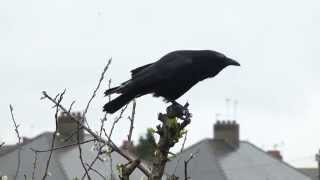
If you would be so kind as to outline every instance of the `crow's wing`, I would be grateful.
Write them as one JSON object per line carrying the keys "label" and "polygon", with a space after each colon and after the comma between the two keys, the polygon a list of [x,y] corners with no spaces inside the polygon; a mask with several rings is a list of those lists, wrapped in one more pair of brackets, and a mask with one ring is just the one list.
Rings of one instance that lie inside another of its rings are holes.
{"label": "crow's wing", "polygon": [[148,67],[154,63],[149,63],[151,64],[147,64],[140,67],[136,68],[132,70],[131,71],[131,76],[132,78],[138,73],[144,69]]}
{"label": "crow's wing", "polygon": [[179,54],[173,53],[174,54],[169,54],[165,56],[159,60],[149,65],[150,64],[140,67],[133,70],[135,72],[130,80],[124,82],[119,86],[118,91],[120,93],[134,93],[138,96],[149,93],[154,92],[155,88],[161,86],[164,82],[176,79],[177,76],[181,76],[184,77],[185,73],[189,73],[192,66],[192,59],[188,57]]}
{"label": "crow's wing", "polygon": [[170,54],[166,56],[165,56],[158,61],[143,69],[136,74],[130,81],[134,84],[138,86],[149,87],[156,85],[164,81],[170,81],[170,79],[175,79],[176,76],[183,76],[184,73],[188,73],[192,67],[192,59],[188,57],[178,54]]}

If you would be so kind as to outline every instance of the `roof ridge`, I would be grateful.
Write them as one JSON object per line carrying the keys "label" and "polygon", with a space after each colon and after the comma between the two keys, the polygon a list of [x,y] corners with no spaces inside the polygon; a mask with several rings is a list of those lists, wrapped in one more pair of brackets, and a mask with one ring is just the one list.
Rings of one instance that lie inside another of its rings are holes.
{"label": "roof ridge", "polygon": [[[0,148],[0,157],[1,157],[18,149],[19,148],[29,144],[39,138],[46,135],[51,134],[52,134],[52,132],[46,131],[34,137],[29,139],[28,137],[28,140],[19,144],[7,145],[8,146],[12,146],[12,147],[8,149],[5,149],[1,150]],[[6,147],[5,145],[4,147]]]}

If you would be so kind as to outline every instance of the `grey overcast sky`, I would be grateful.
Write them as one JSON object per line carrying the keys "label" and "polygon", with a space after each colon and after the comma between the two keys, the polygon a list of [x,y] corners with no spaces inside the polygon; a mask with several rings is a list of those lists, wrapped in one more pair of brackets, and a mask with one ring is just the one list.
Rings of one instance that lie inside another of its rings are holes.
{"label": "grey overcast sky", "polygon": [[[108,58],[112,57],[113,61],[106,78],[112,78],[114,86],[130,77],[129,71],[136,67],[156,60],[166,53],[178,49],[210,49],[220,51],[242,63],[241,68],[228,67],[215,78],[201,82],[178,100],[181,104],[189,100],[194,117],[189,130],[187,146],[204,138],[212,137],[212,126],[215,121],[215,114],[226,112],[225,98],[237,99],[239,103],[238,107],[237,120],[241,127],[241,139],[250,141],[265,150],[273,148],[276,143],[288,162],[296,166],[316,166],[314,156],[320,146],[320,115],[319,106],[320,96],[319,73],[320,31],[320,4],[318,0],[258,0],[190,1],[186,0],[180,1],[165,0],[159,1],[145,0],[141,1],[77,0],[0,0],[0,54],[1,90],[0,117],[1,121],[0,139],[9,143],[17,142],[10,117],[9,104],[13,104],[16,118],[23,136],[33,137],[44,131],[52,131],[54,127],[54,110],[49,108],[53,105],[46,101],[40,101],[41,91],[45,90],[53,96],[65,88],[68,89],[63,103],[67,106],[76,99],[75,110],[83,110],[96,84]],[[155,127],[157,113],[164,110],[166,106],[161,99],[154,99],[149,95],[138,99],[136,122],[134,132],[134,139],[143,133],[147,127]],[[100,90],[88,113],[88,121],[92,127],[97,128],[102,114],[102,107],[106,100]],[[125,138],[128,130],[128,120],[123,119],[116,128],[114,139],[119,143]],[[103,81],[103,89],[107,89],[107,81]]]}

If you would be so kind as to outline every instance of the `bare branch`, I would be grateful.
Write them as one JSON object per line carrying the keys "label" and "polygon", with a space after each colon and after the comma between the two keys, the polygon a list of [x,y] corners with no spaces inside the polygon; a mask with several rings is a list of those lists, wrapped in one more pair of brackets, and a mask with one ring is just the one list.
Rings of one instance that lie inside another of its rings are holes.
{"label": "bare branch", "polygon": [[37,160],[38,152],[33,152],[35,153],[34,158],[33,167],[32,176],[32,180],[36,179],[35,178],[35,172],[37,164]]}
{"label": "bare branch", "polygon": [[102,179],[106,180],[106,177],[103,176],[105,175],[103,175],[98,171],[90,166],[88,165],[90,164],[85,164],[88,166],[88,170],[91,170],[98,174]]}
{"label": "bare branch", "polygon": [[18,129],[19,125],[16,123],[13,112],[13,107],[10,103],[9,107],[11,115],[12,120],[14,124],[16,135],[18,139],[18,156],[17,169],[15,175],[15,179],[17,179],[20,169],[21,163],[21,148],[20,143],[21,145],[21,139],[22,139],[21,137]]}
{"label": "bare branch", "polygon": [[[63,142],[66,142],[72,139],[74,135],[76,135],[78,132],[78,127],[77,129],[71,132],[69,136],[64,139]],[[83,127],[80,127],[81,130]]]}
{"label": "bare branch", "polygon": [[131,139],[134,126],[134,122],[136,110],[136,102],[134,98],[133,103],[131,116],[128,117],[128,118],[130,121],[130,127],[128,137],[128,142],[131,143]]}
{"label": "bare branch", "polygon": [[[90,171],[95,163],[99,158],[100,155],[103,148],[104,146],[105,148],[105,143],[104,145],[100,145],[100,143],[99,144],[98,142],[99,148],[98,152],[96,156],[90,164],[88,169],[88,173]],[[104,122],[107,121],[107,113],[105,113],[103,118],[101,120],[101,124],[100,128],[99,137],[102,138],[102,134],[104,127]],[[86,175],[85,173],[82,177],[82,179],[84,179]]]}
{"label": "bare branch", "polygon": [[188,164],[190,161],[191,160],[196,157],[196,156],[199,152],[199,148],[195,153],[191,153],[188,159],[184,161],[184,180],[187,180],[191,178],[188,176]]}
{"label": "bare branch", "polygon": [[[54,117],[55,117],[55,123],[56,127],[55,131],[52,136],[54,137],[52,137],[51,148],[49,149],[53,149],[54,147],[56,136],[57,129],[58,125],[58,116],[60,104],[63,98],[64,93],[65,95],[66,90],[64,90],[59,96],[57,103],[55,104],[56,110]],[[52,156],[53,150],[51,150],[49,156],[49,157],[47,161],[45,172],[43,177],[42,180],[45,180],[46,179],[48,175],[48,171],[50,163],[51,158]],[[58,97],[57,95],[56,98]]]}
{"label": "bare branch", "polygon": [[104,128],[104,124],[107,120],[107,113],[105,113],[103,119],[102,117],[101,122],[99,134],[100,138],[102,136],[103,128]]}
{"label": "bare branch", "polygon": [[[38,150],[31,148],[29,149],[37,153],[47,152],[56,150],[63,149],[69,147],[75,146],[79,144],[77,143],[73,143],[75,144],[70,144],[63,146],[58,147],[46,150]],[[83,144],[91,142],[97,140],[95,139],[90,139],[92,140],[88,140],[81,142],[79,143],[82,144]]]}
{"label": "bare branch", "polygon": [[181,153],[184,149],[185,145],[185,144],[187,137],[187,135],[188,131],[186,131],[182,145],[181,149],[180,150]]}
{"label": "bare branch", "polygon": [[[87,104],[87,105],[83,113],[83,117],[85,117],[88,111],[90,104],[96,95],[97,91],[98,91],[106,73],[111,63],[111,59],[112,61],[111,57],[108,61],[107,65],[105,66],[98,82],[98,84],[93,92],[93,93]],[[95,163],[99,156],[99,154],[97,154],[96,158],[90,163],[88,171],[87,169],[86,169],[82,160],[82,155],[80,152],[80,159],[82,163],[83,167],[84,168],[86,172],[82,179],[84,179],[87,174],[88,177],[88,173],[92,168],[93,164]],[[99,136],[101,137],[103,126],[104,128],[104,123],[106,120],[107,113],[104,117],[101,121],[101,124]],[[109,89],[110,87],[111,79],[110,81],[109,79]],[[79,144],[79,150],[81,153],[81,148]],[[86,121],[87,125],[89,124]]]}
{"label": "bare branch", "polygon": [[73,101],[69,107],[68,113],[69,112],[70,113],[72,108],[75,103],[75,101]]}
{"label": "bare branch", "polygon": [[118,117],[116,118],[115,119],[112,125],[112,128],[111,129],[108,138],[109,136],[109,140],[111,137],[115,126],[123,116],[124,113],[128,106],[128,104],[125,104],[127,105],[123,108],[121,110]]}
{"label": "bare branch", "polygon": [[[83,119],[89,128],[89,125],[87,121],[86,122],[85,117],[88,111],[90,105],[92,101],[96,95],[97,91],[98,91],[106,73],[111,63],[111,59],[109,59],[107,64],[104,68],[97,85],[93,92],[93,93],[86,106],[82,116],[83,116]],[[89,179],[91,179],[88,173],[91,167],[90,167],[88,171],[87,169],[84,162],[83,163],[82,151],[81,146],[79,142],[80,142],[80,136],[79,134],[81,126],[80,126],[79,124],[78,133],[78,140],[79,146],[78,144],[79,153],[79,157],[84,170],[85,170],[85,174]],[[81,122],[81,124],[82,126],[83,122]],[[101,126],[103,126],[103,121],[102,124]],[[82,178],[83,180],[85,176]]]}
{"label": "bare branch", "polygon": [[[122,156],[123,157],[129,161],[133,161],[133,159],[132,158],[128,156],[112,142],[110,138],[107,139],[109,140],[105,140],[95,133],[89,128],[80,124],[85,131],[86,131],[98,141],[107,145]],[[70,116],[72,121],[79,122],[78,120],[73,117],[72,117],[70,113],[68,113],[67,109],[60,104],[51,97],[48,95],[46,91],[43,91],[42,93],[43,95],[43,99],[47,99],[59,107],[62,111],[66,113]],[[141,165],[139,165],[138,167],[148,178],[151,172]],[[105,131],[104,129],[104,132],[107,137],[108,137]]]}
{"label": "bare branch", "polygon": [[91,170],[94,170],[92,168],[95,163],[99,158],[100,153],[98,152],[96,156],[92,162],[91,161],[90,165],[87,163],[86,163],[88,167],[87,172],[86,171],[82,177],[83,180],[85,178],[87,173]]}
{"label": "bare branch", "polygon": [[[140,160],[134,160],[130,166],[123,166],[123,172],[122,170],[123,175],[122,179],[129,179],[130,174],[131,174],[136,167],[140,164]],[[121,111],[119,115],[114,121],[112,127],[110,131],[109,136],[105,135],[108,137],[109,141],[116,123],[117,124],[122,117],[124,113],[128,106],[128,103]],[[131,117],[127,117],[129,118],[131,122],[130,135],[130,137],[132,133],[134,118],[135,114],[135,110],[136,104],[134,100],[133,104],[133,108]],[[89,167],[89,171],[91,169],[93,165],[99,157],[99,153],[98,154],[92,162]],[[100,138],[103,129],[105,133],[105,129],[103,127],[103,125],[101,125],[100,134]],[[99,149],[99,151],[100,153],[101,152],[103,147],[102,145]],[[104,115],[106,116],[102,119],[105,119],[107,114]],[[110,158],[112,161],[112,158],[110,154]],[[81,178],[84,179],[85,175]],[[112,171],[112,165],[111,167],[111,173]],[[103,124],[103,121],[102,122]]]}
{"label": "bare branch", "polygon": [[136,160],[135,160],[126,164],[120,166],[121,170],[121,174],[119,176],[121,180],[129,180],[129,177],[135,169],[140,163],[140,160],[138,159]]}
{"label": "bare branch", "polygon": [[[172,178],[174,179],[176,176],[174,175],[176,172],[178,166],[180,162],[182,157],[178,158],[178,159],[174,169],[173,173],[170,177],[169,179]],[[180,154],[184,149],[185,144],[187,137],[187,135],[188,131],[186,131],[182,145],[181,149],[180,150]]]}
{"label": "bare branch", "polygon": [[81,162],[82,166],[85,171],[85,173],[89,180],[91,180],[91,178],[85,165],[85,163],[83,159],[82,152],[82,150],[80,142],[80,126],[78,122],[78,128],[77,139],[79,154],[79,158]]}
{"label": "bare branch", "polygon": [[110,166],[109,164],[110,170],[110,180],[113,180],[114,179],[113,174],[113,160],[111,154],[109,156],[109,162]]}
{"label": "bare branch", "polygon": [[9,106],[12,119],[12,120],[14,124],[15,129],[14,129],[16,133],[16,135],[18,139],[18,144],[22,143],[21,142],[21,136],[20,136],[18,128],[20,126],[16,123],[13,113],[13,108],[11,104]]}
{"label": "bare branch", "polygon": [[[165,166],[168,160],[168,156],[170,148],[174,146],[179,140],[182,136],[184,129],[191,121],[191,115],[188,110],[188,102],[183,106],[177,103],[174,103],[168,107],[167,106],[166,114],[159,114],[158,119],[162,124],[157,126],[157,132],[160,136],[159,140],[156,146],[151,173],[149,180],[160,180],[163,175]],[[177,118],[182,119],[182,123],[177,122]]]}
{"label": "bare branch", "polygon": [[89,108],[91,102],[94,98],[95,97],[97,92],[100,87],[102,81],[103,81],[105,74],[107,71],[111,63],[112,59],[110,58],[108,61],[107,65],[104,68],[102,73],[101,74],[98,84],[95,89],[89,101],[88,102],[83,114],[83,116],[85,116]]}

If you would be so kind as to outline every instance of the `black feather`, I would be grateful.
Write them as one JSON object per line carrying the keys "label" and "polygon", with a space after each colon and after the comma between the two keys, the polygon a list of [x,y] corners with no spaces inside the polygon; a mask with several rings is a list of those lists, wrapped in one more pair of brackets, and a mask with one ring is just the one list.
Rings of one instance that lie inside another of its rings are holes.
{"label": "black feather", "polygon": [[105,91],[104,94],[106,96],[107,96],[116,92],[116,91],[119,87],[118,85],[117,87],[111,88]]}
{"label": "black feather", "polygon": [[104,111],[109,113],[113,113],[120,109],[123,105],[124,106],[130,102],[134,97],[134,95],[130,94],[123,94],[119,96],[113,100],[108,103],[104,105],[103,110]]}
{"label": "black feather", "polygon": [[145,65],[132,70],[132,76],[130,80],[126,81],[119,86],[108,90],[104,93],[107,95],[114,93],[120,93],[121,95],[104,106],[104,112],[113,113],[120,109],[123,106],[128,103],[134,98],[150,93],[155,95],[156,97],[160,96],[169,102],[174,101],[185,93],[197,83],[202,80],[216,76],[221,70],[230,65],[240,66],[239,63],[218,52],[207,50],[186,50],[182,51],[175,51],[166,55],[156,62]]}

